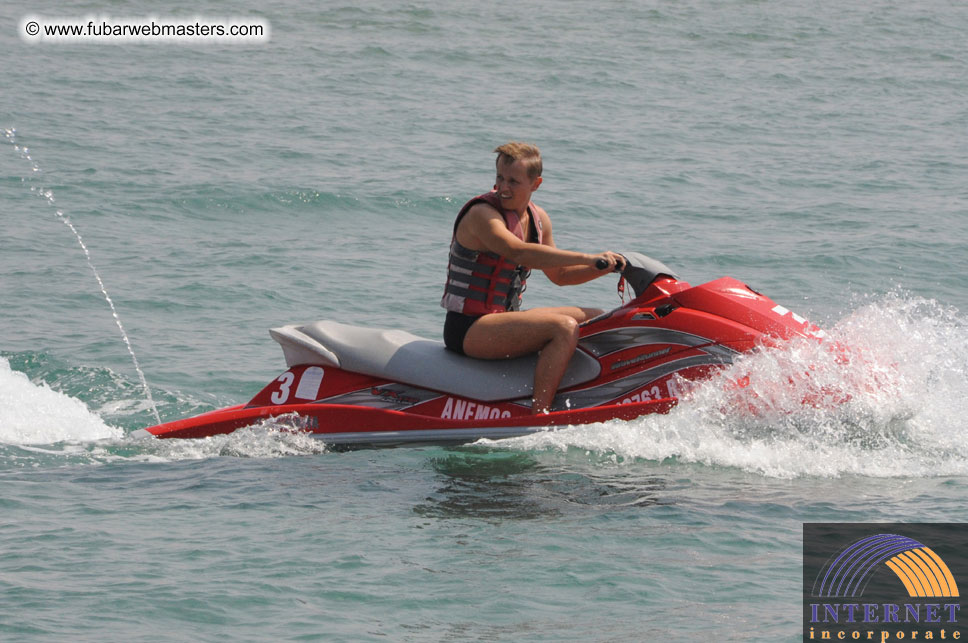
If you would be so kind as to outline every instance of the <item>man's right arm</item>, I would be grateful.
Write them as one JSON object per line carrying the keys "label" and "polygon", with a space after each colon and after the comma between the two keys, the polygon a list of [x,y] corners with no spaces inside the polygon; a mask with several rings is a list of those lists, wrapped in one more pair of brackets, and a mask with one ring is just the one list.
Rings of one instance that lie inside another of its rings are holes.
{"label": "man's right arm", "polygon": [[475,204],[465,215],[458,227],[457,237],[460,244],[472,250],[492,252],[505,257],[511,262],[534,269],[542,269],[578,265],[594,266],[598,255],[569,251],[542,244],[528,243],[521,240],[508,230],[502,217],[495,209],[486,204]]}

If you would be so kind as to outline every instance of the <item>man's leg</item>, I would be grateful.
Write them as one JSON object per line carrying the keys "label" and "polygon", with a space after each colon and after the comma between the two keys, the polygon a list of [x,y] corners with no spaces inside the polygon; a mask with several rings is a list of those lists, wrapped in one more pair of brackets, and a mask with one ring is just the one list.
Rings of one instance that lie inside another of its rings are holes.
{"label": "man's leg", "polygon": [[533,413],[540,413],[548,410],[577,345],[578,337],[578,324],[601,314],[601,310],[575,307],[543,308],[485,315],[473,324],[465,337],[463,347],[468,356],[486,359],[505,359],[540,352],[535,372],[533,396]]}

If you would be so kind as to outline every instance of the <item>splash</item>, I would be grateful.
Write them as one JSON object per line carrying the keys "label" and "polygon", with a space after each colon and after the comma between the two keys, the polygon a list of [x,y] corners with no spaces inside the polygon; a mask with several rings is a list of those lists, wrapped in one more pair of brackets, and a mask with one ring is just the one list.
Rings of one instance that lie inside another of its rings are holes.
{"label": "splash", "polygon": [[196,460],[216,457],[269,458],[319,454],[327,452],[327,447],[322,441],[302,431],[294,430],[289,418],[282,416],[264,421],[228,434],[190,440],[160,440],[153,438],[133,439],[129,442],[144,448],[145,452],[164,460]]}
{"label": "splash", "polygon": [[193,440],[163,440],[127,437],[93,441],[85,443],[58,444],[37,448],[28,448],[28,459],[33,463],[54,465],[73,464],[95,465],[122,462],[137,462],[160,463],[205,460],[223,457],[253,459],[270,459],[327,453],[326,444],[304,432],[291,430],[283,418],[275,418],[228,434]]}
{"label": "splash", "polygon": [[17,445],[50,444],[61,442],[80,442],[120,437],[124,434],[121,429],[109,426],[98,416],[90,411],[80,400],[50,389],[46,384],[33,384],[24,373],[12,370],[8,361],[0,357],[0,443]]}
{"label": "splash", "polygon": [[295,429],[286,417],[274,418],[229,434],[194,440],[131,439],[123,428],[106,423],[99,413],[92,410],[80,399],[53,389],[45,382],[32,382],[26,374],[13,369],[6,358],[0,357],[0,468],[32,466],[96,465],[115,462],[167,462],[227,457],[263,459],[326,453],[328,448],[322,441]]}
{"label": "splash", "polygon": [[[326,453],[329,449],[323,442],[300,430],[292,417],[284,416],[268,419],[230,434],[195,440],[165,440],[132,438],[127,432],[131,427],[145,425],[146,408],[143,401],[129,395],[137,390],[137,384],[108,369],[69,366],[45,354],[21,353],[0,357],[0,471],[8,467],[54,467],[74,465],[96,465],[115,462],[166,462],[226,457],[263,459]],[[227,402],[161,389],[160,400],[167,414],[183,415],[208,411]]]}
{"label": "splash", "polygon": [[[690,393],[669,416],[648,416],[632,422],[611,422],[497,442],[513,448],[577,450],[609,454],[618,462],[640,459],[667,462],[683,462],[734,468],[779,479],[806,476],[928,477],[968,475],[968,324],[957,311],[930,300],[894,293],[866,303],[829,330],[827,344],[803,341],[751,354]],[[738,388],[734,382],[748,378],[748,385]]]}
{"label": "splash", "polygon": [[[139,364],[131,343],[122,323],[113,301],[109,295],[99,272],[93,263],[90,251],[77,229],[63,211],[56,208],[53,194],[51,190],[31,185],[30,190],[44,198],[51,207],[55,209],[55,214],[71,231],[74,235],[85,256],[86,261],[96,280],[103,296],[107,303],[127,349],[132,359],[136,371],[139,377],[147,399],[158,424],[162,423],[144,373]],[[4,129],[4,136],[24,160],[30,163],[31,169],[31,177],[40,175],[42,171],[40,167],[33,159],[28,148],[20,146],[16,140],[16,129]]]}

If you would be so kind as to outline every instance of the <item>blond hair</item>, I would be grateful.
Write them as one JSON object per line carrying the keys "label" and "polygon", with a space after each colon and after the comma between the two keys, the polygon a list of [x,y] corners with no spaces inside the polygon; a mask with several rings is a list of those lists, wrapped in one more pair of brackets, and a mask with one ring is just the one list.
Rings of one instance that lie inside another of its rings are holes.
{"label": "blond hair", "polygon": [[543,168],[542,161],[539,149],[533,144],[512,141],[495,148],[494,152],[498,154],[496,161],[496,166],[503,161],[507,162],[511,162],[519,160],[523,162],[526,168],[529,179],[533,180],[541,176]]}

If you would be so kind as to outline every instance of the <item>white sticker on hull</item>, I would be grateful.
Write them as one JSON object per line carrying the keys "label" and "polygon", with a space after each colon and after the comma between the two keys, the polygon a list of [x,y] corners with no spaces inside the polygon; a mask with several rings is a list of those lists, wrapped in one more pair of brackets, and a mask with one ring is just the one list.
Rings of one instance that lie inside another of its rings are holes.
{"label": "white sticker on hull", "polygon": [[660,389],[658,386],[654,386],[649,389],[647,389],[623,399],[619,404],[626,404],[644,402],[662,399],[663,397]]}
{"label": "white sticker on hull", "polygon": [[273,392],[270,397],[270,401],[274,404],[279,405],[286,403],[288,400],[292,384],[295,377],[291,371],[287,371],[279,376],[276,380],[280,385],[278,390]]}
{"label": "white sticker on hull", "polygon": [[503,411],[499,408],[460,399],[448,398],[441,414],[441,418],[448,419],[470,420],[471,419],[491,419],[511,416],[510,411],[505,410]]}
{"label": "white sticker on hull", "polygon": [[798,324],[804,327],[803,332],[808,335],[821,339],[826,337],[826,332],[813,325],[805,318],[780,305],[776,305],[771,311],[782,317],[789,315]]}
{"label": "white sticker on hull", "polygon": [[289,402],[290,394],[296,399],[316,401],[324,374],[324,370],[316,366],[305,368],[293,393],[292,387],[295,382],[295,373],[291,370],[280,375],[275,381],[279,383],[279,388],[271,394],[270,401],[276,405],[281,405]]}
{"label": "white sticker on hull", "polygon": [[316,400],[318,396],[319,390],[324,375],[324,371],[321,367],[313,366],[306,368],[302,375],[295,393],[295,398],[306,400]]}

